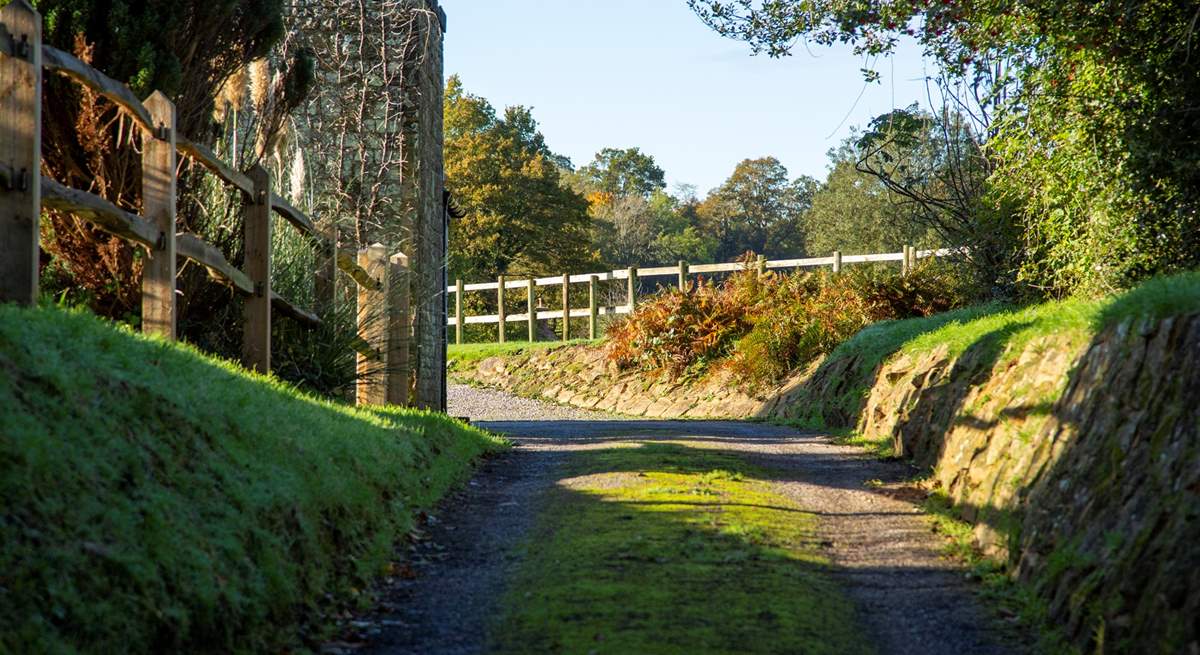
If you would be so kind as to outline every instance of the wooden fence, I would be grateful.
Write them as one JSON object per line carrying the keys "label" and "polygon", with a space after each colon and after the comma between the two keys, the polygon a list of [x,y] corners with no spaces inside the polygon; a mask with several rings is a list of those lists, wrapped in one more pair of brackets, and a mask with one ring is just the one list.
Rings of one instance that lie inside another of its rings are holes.
{"label": "wooden fence", "polygon": [[[279,215],[308,238],[325,260],[317,278],[332,300],[332,271],[340,270],[359,286],[358,402],[409,404],[410,377],[407,354],[411,322],[407,314],[408,298],[401,285],[389,282],[407,273],[407,260],[402,254],[389,258],[385,247],[377,244],[356,253],[338,249],[334,235],[320,232],[312,219],[272,191],[270,175],[259,165],[244,173],[226,164],[206,148],[177,133],[175,106],[159,91],[140,102],[127,87],[67,53],[42,43],[41,17],[26,0],[14,0],[0,10],[0,182],[0,301],[34,305],[38,296],[39,220],[43,207],[66,212],[148,251],[142,281],[142,330],[171,339],[176,338],[176,288],[177,256],[203,265],[211,278],[245,296],[242,362],[248,369],[269,372],[272,312],[277,312],[310,329],[321,326],[321,319],[271,290],[271,212]],[[143,134],[142,176],[143,198],[142,215],[131,213],[100,197],[68,187],[41,175],[42,69],[65,76],[110,100],[139,126]],[[245,271],[235,268],[218,249],[192,234],[176,233],[176,173],[179,154],[196,162],[243,195]]]}
{"label": "wooden fence", "polygon": [[[694,265],[681,261],[675,266],[640,269],[636,267],[605,272],[555,276],[527,279],[510,279],[500,276],[496,282],[465,284],[460,280],[445,290],[454,296],[455,311],[447,324],[455,327],[456,343],[464,343],[464,326],[474,324],[497,324],[498,342],[506,341],[504,325],[512,322],[527,324],[527,340],[536,341],[538,320],[560,320],[559,336],[564,342],[570,339],[570,318],[588,318],[588,338],[599,338],[599,317],[631,313],[636,308],[639,280],[654,277],[676,277],[679,289],[685,289],[689,275],[725,273],[756,268],[760,274],[775,269],[792,269],[829,266],[835,274],[848,264],[887,262],[900,262],[905,274],[914,267],[919,258],[942,257],[952,254],[953,250],[919,250],[906,245],[900,253],[845,255],[835,251],[830,257],[777,260],[768,260],[762,256],[750,264],[740,262]],[[467,292],[495,292],[498,314],[471,316],[464,315],[464,297]],[[598,283],[625,279],[625,304],[602,306],[599,302]],[[561,309],[540,311],[535,302],[535,288],[541,286],[561,286]],[[505,307],[507,290],[524,291],[526,311],[520,314],[508,314]],[[587,308],[570,308],[570,288],[571,284],[587,284],[589,304]]]}

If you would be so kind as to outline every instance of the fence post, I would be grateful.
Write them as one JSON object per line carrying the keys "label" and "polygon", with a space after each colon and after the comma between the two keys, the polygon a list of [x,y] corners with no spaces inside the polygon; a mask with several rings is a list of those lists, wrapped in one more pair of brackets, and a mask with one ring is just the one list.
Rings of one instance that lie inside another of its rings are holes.
{"label": "fence post", "polygon": [[918,262],[917,251],[915,246],[910,245],[909,250],[909,269],[910,273],[915,271]]}
{"label": "fence post", "polygon": [[688,264],[686,261],[680,260],[678,263],[679,270],[678,275],[678,287],[680,291],[687,291]]}
{"label": "fence post", "polygon": [[370,346],[372,357],[358,352],[356,359],[356,405],[381,405],[387,402],[386,383],[387,357],[390,353],[388,347],[388,335],[387,304],[389,292],[388,257],[385,245],[375,243],[358,252],[358,264],[365,269],[376,284],[375,288],[358,287],[357,302],[357,321],[359,337]]}
{"label": "fence post", "polygon": [[910,272],[909,268],[910,260],[910,246],[906,244],[903,247],[902,270],[902,275],[907,276]]}
{"label": "fence post", "polygon": [[756,266],[757,276],[760,278],[765,276],[767,270],[766,266],[767,260],[764,254],[757,257]]}
{"label": "fence post", "polygon": [[599,313],[597,293],[597,277],[593,275],[588,277],[589,311],[589,339],[594,340],[598,338],[598,321]]}
{"label": "fence post", "polygon": [[505,277],[502,273],[497,279],[498,284],[497,291],[498,313],[498,343],[506,343],[506,319],[505,296]]}
{"label": "fence post", "polygon": [[244,301],[244,326],[242,360],[244,366],[264,374],[270,371],[271,339],[271,295],[270,272],[271,248],[271,196],[269,175],[265,169],[257,165],[248,172],[254,188],[253,198],[245,205],[244,232],[245,272],[254,285],[254,293]]}
{"label": "fence post", "polygon": [[409,258],[401,252],[390,257],[389,275],[388,316],[388,351],[386,374],[386,404],[404,406],[409,405],[410,379],[410,366],[409,357],[411,333],[409,273]]}
{"label": "fence post", "polygon": [[833,259],[832,272],[836,274],[840,273],[842,268],[842,255],[841,251],[835,250],[833,253]]}
{"label": "fence post", "polygon": [[535,304],[535,279],[528,279],[526,300],[527,308],[527,320],[528,340],[531,344],[536,341],[537,316],[537,312]]}
{"label": "fence post", "polygon": [[325,229],[321,231],[326,240],[319,254],[319,260],[314,283],[316,307],[319,313],[326,314],[334,310],[336,299],[337,262],[337,232],[336,225],[330,225]]}
{"label": "fence post", "polygon": [[570,300],[569,299],[569,274],[564,272],[562,282],[562,341],[566,342],[569,341]]}
{"label": "fence post", "polygon": [[629,313],[633,313],[636,308],[637,298],[637,268],[632,266],[628,268],[627,285],[627,297]]}
{"label": "fence post", "polygon": [[176,219],[176,110],[172,102],[159,91],[155,91],[143,103],[149,112],[158,133],[144,132],[142,162],[142,214],[159,228],[159,241],[143,264],[142,281],[142,331],[175,340],[176,334],[176,249],[175,245]]}
{"label": "fence post", "polygon": [[462,346],[462,323],[467,317],[462,316],[462,279],[461,277],[454,281],[454,342]]}
{"label": "fence post", "polygon": [[38,295],[39,221],[41,210],[40,179],[42,72],[42,18],[26,0],[15,0],[0,10],[0,20],[12,41],[15,52],[0,56],[0,154],[0,302],[14,302],[25,305],[36,305]]}

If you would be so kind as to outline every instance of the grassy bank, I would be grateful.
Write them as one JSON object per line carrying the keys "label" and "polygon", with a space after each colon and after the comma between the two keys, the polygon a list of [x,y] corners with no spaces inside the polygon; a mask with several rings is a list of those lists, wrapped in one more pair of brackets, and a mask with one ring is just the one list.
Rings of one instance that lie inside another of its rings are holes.
{"label": "grassy bank", "polygon": [[948,356],[955,357],[970,348],[985,348],[998,367],[1020,354],[1025,346],[1037,338],[1053,334],[1070,340],[1072,344],[1083,346],[1096,334],[1120,323],[1153,320],[1200,311],[1200,273],[1189,273],[1151,280],[1132,290],[1100,299],[1075,298],[1017,307],[994,303],[969,307],[928,317],[882,322],[869,326],[841,344],[826,357],[814,378],[819,379],[823,370],[836,370],[849,362],[850,384],[836,397],[811,396],[813,418],[796,422],[809,427],[853,428],[855,425],[827,426],[817,417],[837,412],[826,411],[819,405],[830,402],[843,415],[857,417],[874,379],[874,373],[884,361],[900,353],[917,354],[946,347]]}
{"label": "grassy bank", "polygon": [[297,646],[301,627],[318,639],[320,610],[351,600],[386,564],[396,539],[408,530],[416,512],[432,503],[465,475],[473,458],[504,446],[498,439],[438,415],[391,408],[357,409],[323,401],[183,346],[146,338],[81,313],[0,306],[0,652],[275,652]]}
{"label": "grassy bank", "polygon": [[590,340],[583,339],[566,342],[558,341],[533,342],[523,341],[499,343],[452,344],[447,347],[447,358],[451,370],[458,366],[473,364],[485,359],[497,356],[515,355],[540,350],[554,349],[566,345],[582,345],[598,343]]}
{"label": "grassy bank", "polygon": [[851,606],[825,576],[814,533],[816,516],[798,511],[792,502],[769,488],[769,472],[748,465],[735,456],[679,444],[647,443],[577,454],[574,467],[540,517],[527,556],[502,606],[508,609],[496,623],[492,644],[499,653],[854,653],[867,651],[851,615]]}

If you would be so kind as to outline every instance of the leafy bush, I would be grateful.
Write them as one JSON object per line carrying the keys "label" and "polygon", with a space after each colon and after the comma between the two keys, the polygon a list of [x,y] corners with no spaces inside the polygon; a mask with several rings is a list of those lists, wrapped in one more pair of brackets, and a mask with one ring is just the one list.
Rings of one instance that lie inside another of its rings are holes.
{"label": "leafy bush", "polygon": [[880,320],[926,316],[964,305],[968,295],[953,268],[927,260],[907,276],[865,266],[837,276],[827,271],[758,275],[752,271],[737,272],[722,284],[697,283],[685,291],[671,290],[645,302],[636,312],[608,329],[608,355],[619,367],[666,372],[674,376],[702,370],[719,360],[752,386],[779,380],[794,369],[828,352],[867,325]]}

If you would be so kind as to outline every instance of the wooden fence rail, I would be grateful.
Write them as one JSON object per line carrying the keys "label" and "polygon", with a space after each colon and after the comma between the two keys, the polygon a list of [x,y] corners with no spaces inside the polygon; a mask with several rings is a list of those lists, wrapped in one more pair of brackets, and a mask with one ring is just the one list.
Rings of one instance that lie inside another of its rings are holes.
{"label": "wooden fence rail", "polygon": [[[723,273],[754,269],[763,274],[770,270],[821,267],[830,267],[836,274],[846,264],[899,262],[905,274],[914,267],[920,258],[943,257],[956,253],[953,249],[919,250],[907,245],[898,253],[847,255],[837,252],[828,257],[776,260],[768,260],[762,256],[750,263],[737,262],[693,265],[681,260],[676,266],[644,268],[633,267],[605,272],[574,274],[527,279],[509,279],[501,275],[497,282],[464,284],[461,279],[445,290],[454,296],[455,315],[448,318],[448,325],[455,327],[456,343],[464,343],[464,325],[496,324],[498,341],[505,342],[505,323],[528,322],[528,341],[536,341],[536,321],[558,319],[561,323],[561,340],[566,341],[570,339],[569,326],[571,318],[588,318],[588,336],[593,339],[598,338],[598,319],[602,316],[627,314],[637,307],[638,280],[646,278],[675,277],[679,288],[685,290],[689,276],[716,273]],[[465,315],[463,298],[467,292],[495,291],[498,314],[470,316]],[[597,294],[597,283],[615,280],[626,280],[625,301],[622,305],[600,306]],[[534,288],[539,286],[560,286],[562,291],[562,307],[554,310],[537,310],[535,303]],[[505,289],[526,289],[526,312],[518,314],[508,314],[505,308]],[[569,286],[573,284],[588,284],[589,305],[585,308],[570,308]]]}
{"label": "wooden fence rail", "polygon": [[[388,277],[398,274],[394,267],[366,268],[360,264],[361,253],[342,250],[306,215],[271,190],[270,174],[259,166],[242,173],[219,159],[212,151],[176,132],[175,105],[158,91],[142,102],[127,87],[71,55],[41,42],[41,17],[27,0],[14,0],[0,10],[0,182],[0,301],[32,305],[38,298],[39,218],[43,208],[69,213],[107,233],[143,247],[149,255],[142,277],[142,330],[171,339],[176,338],[176,260],[180,257],[201,264],[212,278],[245,296],[243,364],[261,372],[270,371],[271,313],[277,312],[310,329],[322,326],[316,313],[300,308],[271,290],[271,212],[275,213],[307,237],[331,267],[340,270],[367,292],[386,290]],[[108,99],[135,122],[143,132],[142,178],[143,202],[141,215],[124,210],[106,199],[41,176],[42,69],[62,75]],[[191,234],[175,232],[177,156],[187,157],[242,193],[245,222],[245,272],[232,265],[216,247]],[[380,374],[359,381],[359,400],[382,401],[408,397],[407,331],[411,329],[406,293],[387,293],[369,298],[380,304],[370,312],[360,311],[359,337],[354,350]],[[384,314],[391,329],[368,329],[368,323],[380,321],[367,313]],[[319,279],[317,288],[332,296],[332,285]],[[408,260],[399,254],[392,260],[403,268]],[[375,252],[384,247],[377,244],[366,250]]]}

